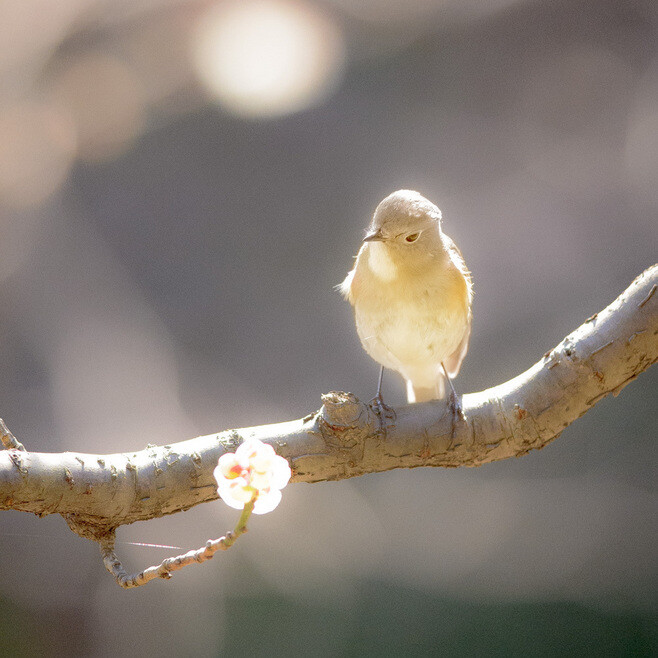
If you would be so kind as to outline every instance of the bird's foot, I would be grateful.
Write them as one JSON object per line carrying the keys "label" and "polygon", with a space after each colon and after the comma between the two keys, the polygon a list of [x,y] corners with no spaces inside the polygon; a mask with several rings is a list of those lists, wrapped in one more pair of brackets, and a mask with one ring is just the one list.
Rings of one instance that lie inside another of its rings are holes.
{"label": "bird's foot", "polygon": [[465,419],[463,412],[463,409],[460,397],[456,393],[454,390],[449,393],[447,403],[453,417],[453,421],[464,421]]}
{"label": "bird's foot", "polygon": [[380,418],[381,421],[383,422],[386,417],[393,421],[396,419],[396,414],[393,408],[384,403],[382,395],[378,395],[370,401],[370,404]]}

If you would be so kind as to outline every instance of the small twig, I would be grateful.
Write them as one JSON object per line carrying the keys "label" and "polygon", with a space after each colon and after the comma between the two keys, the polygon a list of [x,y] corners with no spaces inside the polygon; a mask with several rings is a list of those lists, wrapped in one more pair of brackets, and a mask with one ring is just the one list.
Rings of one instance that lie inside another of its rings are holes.
{"label": "small twig", "polygon": [[144,585],[157,578],[170,579],[173,572],[191,564],[202,563],[213,558],[214,554],[219,550],[226,550],[232,546],[239,536],[247,532],[247,522],[254,506],[254,501],[246,504],[235,528],[224,536],[214,540],[208,540],[204,547],[173,557],[167,558],[158,565],[149,567],[143,571],[132,574],[128,574],[114,551],[115,537],[114,531],[100,542],[101,555],[106,569],[112,574],[119,585],[124,589],[128,589]]}
{"label": "small twig", "polygon": [[7,427],[3,420],[0,417],[0,439],[5,449],[9,450],[13,449],[16,450],[25,451],[23,444],[18,441],[13,435]]}

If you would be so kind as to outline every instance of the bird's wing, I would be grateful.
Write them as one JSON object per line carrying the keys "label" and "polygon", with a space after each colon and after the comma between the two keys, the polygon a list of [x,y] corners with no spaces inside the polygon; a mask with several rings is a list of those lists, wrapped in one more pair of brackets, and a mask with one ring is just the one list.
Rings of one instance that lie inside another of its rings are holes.
{"label": "bird's wing", "polygon": [[467,352],[471,331],[471,319],[469,318],[468,324],[461,341],[457,348],[448,358],[443,361],[444,366],[450,379],[454,379],[458,374],[463,360]]}
{"label": "bird's wing", "polygon": [[446,234],[442,232],[442,238],[444,245],[447,249],[449,255],[452,262],[464,277],[467,284],[469,306],[471,305],[473,297],[473,285],[471,272],[469,271],[462,254],[460,250],[451,238]]}
{"label": "bird's wing", "polygon": [[442,237],[449,254],[452,262],[464,277],[466,282],[468,298],[469,310],[468,324],[461,341],[455,351],[443,362],[450,379],[455,378],[460,370],[461,364],[467,352],[471,331],[472,317],[470,309],[473,298],[473,287],[471,274],[459,249],[450,237],[444,233]]}

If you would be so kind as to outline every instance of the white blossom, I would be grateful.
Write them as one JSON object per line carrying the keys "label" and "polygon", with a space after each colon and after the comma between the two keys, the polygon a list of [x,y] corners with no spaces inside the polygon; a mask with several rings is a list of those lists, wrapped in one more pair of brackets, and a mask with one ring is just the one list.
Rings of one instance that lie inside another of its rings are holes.
{"label": "white blossom", "polygon": [[264,514],[276,508],[282,497],[281,491],[287,484],[291,476],[291,470],[287,460],[276,454],[271,446],[255,439],[251,439],[240,445],[234,453],[227,453],[221,456],[214,471],[214,476],[218,484],[218,494],[228,506],[242,510],[247,502],[255,501],[253,512],[257,514]]}

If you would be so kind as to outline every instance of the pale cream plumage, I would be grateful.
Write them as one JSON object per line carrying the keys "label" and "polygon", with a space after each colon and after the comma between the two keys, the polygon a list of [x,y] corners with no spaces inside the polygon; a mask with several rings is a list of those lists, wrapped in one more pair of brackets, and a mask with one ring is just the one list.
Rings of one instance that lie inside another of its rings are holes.
{"label": "pale cream plumage", "polygon": [[451,380],[457,375],[468,347],[471,325],[472,281],[461,254],[453,242],[441,229],[441,211],[416,191],[400,190],[388,196],[378,205],[354,266],[340,286],[341,291],[354,307],[357,331],[366,352],[382,366],[399,372],[407,382],[408,402],[416,402],[445,397],[444,368]]}

